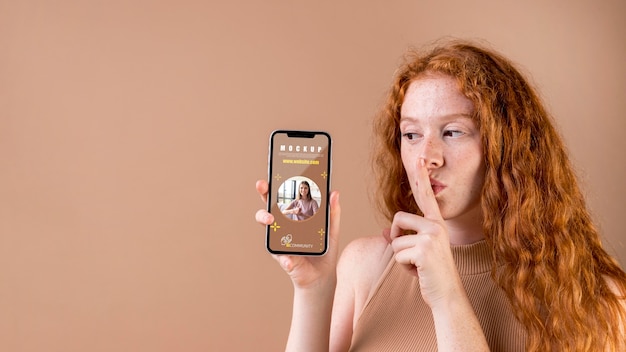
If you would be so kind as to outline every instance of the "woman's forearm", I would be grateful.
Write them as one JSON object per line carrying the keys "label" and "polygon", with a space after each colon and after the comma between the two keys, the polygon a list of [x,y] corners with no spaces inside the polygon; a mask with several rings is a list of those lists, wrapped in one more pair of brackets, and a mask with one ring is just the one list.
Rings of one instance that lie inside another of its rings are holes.
{"label": "woman's forearm", "polygon": [[438,351],[490,351],[481,326],[469,301],[463,293],[460,298],[452,301],[443,306],[438,307],[433,307],[433,315],[437,337]]}
{"label": "woman's forearm", "polygon": [[332,309],[336,283],[336,278],[332,278],[326,282],[309,288],[294,288],[294,299],[291,325],[287,344],[286,351],[322,351],[327,352],[329,349],[329,342],[331,318]]}

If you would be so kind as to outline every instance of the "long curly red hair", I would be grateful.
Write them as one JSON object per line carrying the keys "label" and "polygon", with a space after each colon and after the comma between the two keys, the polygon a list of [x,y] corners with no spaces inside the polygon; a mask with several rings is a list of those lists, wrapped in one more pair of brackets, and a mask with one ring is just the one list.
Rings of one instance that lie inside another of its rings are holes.
{"label": "long curly red hair", "polygon": [[398,70],[384,108],[374,121],[375,147],[373,157],[373,167],[378,190],[377,198],[381,212],[390,221],[398,210],[421,213],[412,195],[400,155],[400,109],[409,84],[426,73],[441,73],[455,78],[461,91],[475,106],[475,121],[481,132],[486,168],[485,181],[482,192],[483,228],[486,239],[492,248],[494,263],[493,277],[509,298],[513,312],[527,330],[527,351],[583,351],[626,350],[624,339],[625,297],[617,292],[626,293],[626,275],[617,262],[602,247],[599,234],[593,223],[563,143],[538,95],[511,61],[494,51],[470,42],[455,40],[440,44],[423,53],[411,52],[403,66]]}

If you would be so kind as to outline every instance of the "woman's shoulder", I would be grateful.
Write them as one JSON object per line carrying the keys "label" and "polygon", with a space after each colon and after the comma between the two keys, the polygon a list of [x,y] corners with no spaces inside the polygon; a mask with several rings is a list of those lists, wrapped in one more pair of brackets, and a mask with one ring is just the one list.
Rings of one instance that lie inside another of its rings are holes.
{"label": "woman's shoulder", "polygon": [[382,257],[389,244],[385,238],[381,234],[376,236],[367,236],[358,238],[350,242],[342,252],[340,262],[348,262],[345,264],[357,265],[365,263],[371,263],[372,261]]}
{"label": "woman's shoulder", "polygon": [[341,255],[338,265],[338,273],[339,277],[348,278],[353,282],[355,286],[365,286],[361,288],[369,289],[372,284],[375,283],[382,274],[393,254],[388,242],[381,234],[377,236],[368,236],[355,239],[346,246]]}
{"label": "woman's shoulder", "polygon": [[393,256],[393,251],[386,239],[382,235],[357,238],[349,243],[343,251],[340,258],[337,268],[338,281],[341,283],[341,286],[350,290],[352,298],[353,315],[352,320],[353,322],[357,321],[363,309],[380,278],[383,274],[389,262]]}

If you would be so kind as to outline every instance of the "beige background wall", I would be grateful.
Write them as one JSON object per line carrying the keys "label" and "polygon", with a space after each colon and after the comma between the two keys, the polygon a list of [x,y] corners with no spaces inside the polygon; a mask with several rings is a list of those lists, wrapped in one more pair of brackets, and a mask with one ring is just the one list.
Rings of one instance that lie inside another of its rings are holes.
{"label": "beige background wall", "polygon": [[254,180],[266,177],[267,137],[276,128],[324,129],[335,137],[334,188],[343,192],[342,246],[355,237],[380,233],[366,194],[369,123],[380,103],[402,54],[408,45],[420,45],[446,35],[484,39],[523,66],[547,101],[565,136],[593,211],[611,252],[626,264],[622,213],[626,206],[625,124],[626,98],[626,3],[622,1],[364,1],[196,1],[0,0],[0,351],[270,351],[282,349],[290,320],[291,285],[263,247],[263,228],[254,222],[253,213],[263,205],[254,191]]}

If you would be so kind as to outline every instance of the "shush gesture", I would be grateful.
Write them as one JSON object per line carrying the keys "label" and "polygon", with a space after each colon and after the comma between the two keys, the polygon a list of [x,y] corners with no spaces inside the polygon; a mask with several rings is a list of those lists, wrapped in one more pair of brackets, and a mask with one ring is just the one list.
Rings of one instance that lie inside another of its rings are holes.
{"label": "shush gesture", "polygon": [[432,308],[439,304],[445,305],[458,292],[463,290],[457,270],[452,256],[448,231],[432,188],[428,170],[424,158],[419,158],[416,164],[417,186],[416,200],[424,216],[402,212],[395,213],[390,232],[390,242],[394,252],[396,261],[406,266],[410,273],[418,276],[422,295],[427,304]]}
{"label": "shush gesture", "polygon": [[[387,100],[374,122],[374,170],[377,186],[374,190],[382,212],[391,225],[381,236],[359,237],[347,245],[337,267],[337,240],[340,213],[337,193],[330,194],[329,252],[319,257],[273,255],[294,283],[293,314],[286,351],[413,350],[461,351],[545,351],[558,347],[566,350],[625,351],[626,273],[601,245],[600,237],[582,196],[561,138],[538,94],[513,62],[489,48],[466,41],[453,40],[422,51],[411,51],[394,76]],[[256,213],[257,222],[266,226],[275,220],[265,209]],[[256,189],[265,203],[268,197],[268,182],[258,181]],[[496,263],[499,276],[488,275]],[[543,246],[528,246],[529,239]],[[593,297],[583,303],[578,297]]]}

